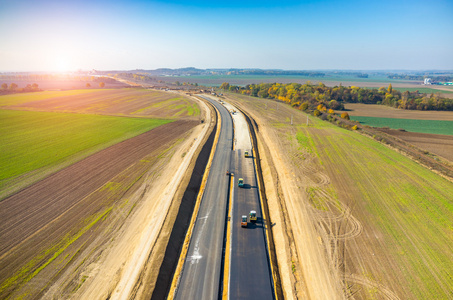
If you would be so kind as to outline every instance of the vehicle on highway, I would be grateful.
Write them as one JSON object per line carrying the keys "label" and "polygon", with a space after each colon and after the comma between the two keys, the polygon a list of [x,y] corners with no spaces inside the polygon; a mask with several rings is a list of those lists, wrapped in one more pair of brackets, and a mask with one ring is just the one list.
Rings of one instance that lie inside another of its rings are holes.
{"label": "vehicle on highway", "polygon": [[244,182],[243,178],[239,178],[238,181],[238,187],[244,187]]}
{"label": "vehicle on highway", "polygon": [[248,157],[249,155],[248,151],[245,151],[244,154],[245,157]]}
{"label": "vehicle on highway", "polygon": [[250,222],[254,223],[258,222],[257,221],[256,211],[252,210],[251,210],[249,214],[250,218]]}
{"label": "vehicle on highway", "polygon": [[241,219],[241,226],[243,227],[247,227],[248,223],[246,214],[245,216],[244,214]]}

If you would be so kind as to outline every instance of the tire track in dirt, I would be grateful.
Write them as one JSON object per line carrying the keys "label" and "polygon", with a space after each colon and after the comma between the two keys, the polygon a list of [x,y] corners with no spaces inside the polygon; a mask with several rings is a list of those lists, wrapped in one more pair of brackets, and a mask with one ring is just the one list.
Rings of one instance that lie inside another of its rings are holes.
{"label": "tire track in dirt", "polygon": [[394,293],[388,289],[383,285],[376,282],[370,280],[364,277],[352,274],[348,275],[345,275],[345,280],[346,280],[351,283],[357,284],[376,290],[382,296],[386,299],[393,300],[399,300],[400,298]]}

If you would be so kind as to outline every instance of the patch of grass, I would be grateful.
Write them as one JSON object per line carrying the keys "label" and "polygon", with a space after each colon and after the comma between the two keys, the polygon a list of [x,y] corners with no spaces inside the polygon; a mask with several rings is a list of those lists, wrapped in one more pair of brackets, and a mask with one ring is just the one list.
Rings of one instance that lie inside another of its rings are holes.
{"label": "patch of grass", "polygon": [[422,87],[420,88],[405,88],[393,87],[394,90],[397,90],[403,92],[408,91],[413,92],[418,91],[421,93],[431,94],[434,93],[453,93],[453,91],[441,90],[433,88]]}
{"label": "patch of grass", "polygon": [[310,204],[315,208],[319,210],[326,211],[328,211],[328,208],[325,202],[317,193],[318,188],[314,187],[310,187],[306,189],[306,193],[307,192]]}
{"label": "patch of grass", "polygon": [[351,120],[358,121],[362,124],[377,127],[388,127],[393,129],[397,129],[401,128],[412,132],[427,133],[436,134],[453,135],[453,121],[427,120],[402,119],[388,118],[370,117],[358,116],[351,116]]}
{"label": "patch of grass", "polygon": [[0,154],[0,191],[14,179],[35,170],[52,167],[77,156],[90,154],[119,142],[150,130],[158,126],[171,122],[171,120],[139,118],[116,117],[106,116],[57,113],[4,110],[0,110]]}

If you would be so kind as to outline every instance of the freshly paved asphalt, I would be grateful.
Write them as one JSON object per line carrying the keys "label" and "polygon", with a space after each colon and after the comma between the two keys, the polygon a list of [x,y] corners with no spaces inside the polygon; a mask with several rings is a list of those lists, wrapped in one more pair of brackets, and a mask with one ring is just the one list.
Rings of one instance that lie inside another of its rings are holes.
{"label": "freshly paved asphalt", "polygon": [[226,176],[226,170],[230,168],[230,163],[233,133],[233,124],[229,112],[219,103],[208,98],[204,98],[212,102],[219,111],[221,115],[221,131],[209,174],[191,239],[187,255],[176,294],[175,299],[218,299],[219,295],[222,256],[227,203],[227,198],[229,187],[229,176]]}
{"label": "freshly paved asphalt", "polygon": [[[230,249],[225,249],[230,253],[229,288],[229,299],[275,299],[269,261],[254,163],[252,157],[244,158],[244,151],[248,151],[251,156],[251,142],[244,116],[239,113],[233,115],[235,130],[235,150],[232,152],[233,123],[229,112],[224,106],[208,97],[203,97],[215,105],[219,111],[222,119],[219,139],[199,211],[175,298],[180,299],[220,299],[221,265],[225,227],[229,178],[225,173],[227,169],[233,172],[235,184],[232,204]],[[258,218],[256,225],[249,223],[247,228],[242,228],[240,224],[241,215],[247,215],[251,210],[256,210]],[[245,188],[237,188],[237,178],[244,178]],[[231,110],[230,106],[226,104],[227,108]]]}
{"label": "freshly paved asphalt", "polygon": [[[234,198],[232,208],[232,220],[231,245],[229,292],[229,299],[275,299],[265,234],[256,176],[256,172],[253,157],[244,157],[244,152],[247,151],[252,155],[251,151],[252,147],[248,130],[239,131],[235,130],[235,138],[238,142],[235,149],[233,157],[234,165],[233,171],[235,176]],[[258,219],[256,223],[248,223],[248,228],[242,228],[240,222],[242,215],[248,215],[251,210],[256,210]],[[247,128],[245,121],[244,116],[240,114],[234,114],[235,128]],[[237,182],[238,178],[244,178],[244,188],[237,187]]]}

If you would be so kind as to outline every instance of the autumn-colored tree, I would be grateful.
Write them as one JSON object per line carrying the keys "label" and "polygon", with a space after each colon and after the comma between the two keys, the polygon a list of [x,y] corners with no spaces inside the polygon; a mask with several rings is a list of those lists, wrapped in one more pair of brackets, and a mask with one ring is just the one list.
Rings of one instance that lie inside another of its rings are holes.
{"label": "autumn-colored tree", "polygon": [[350,120],[349,114],[346,112],[345,112],[341,114],[341,118],[345,119]]}
{"label": "autumn-colored tree", "polygon": [[322,112],[326,112],[327,110],[327,109],[323,104],[319,104],[317,107],[317,111],[318,110]]}
{"label": "autumn-colored tree", "polygon": [[220,88],[224,90],[228,90],[230,86],[231,85],[227,82],[223,82],[220,87]]}
{"label": "autumn-colored tree", "polygon": [[5,83],[4,82],[1,86],[2,89],[6,90],[8,87],[9,86]]}
{"label": "autumn-colored tree", "polygon": [[329,107],[334,110],[339,109],[341,105],[340,104],[339,102],[335,100],[331,100],[329,103]]}
{"label": "autumn-colored tree", "polygon": [[390,83],[387,90],[389,93],[392,93],[393,89],[392,90],[392,86]]}
{"label": "autumn-colored tree", "polygon": [[103,88],[105,85],[105,83],[104,82],[100,82],[99,85],[99,87]]}
{"label": "autumn-colored tree", "polygon": [[335,114],[335,111],[333,109],[329,109],[328,112],[330,114]]}
{"label": "autumn-colored tree", "polygon": [[90,83],[86,83],[86,87],[89,88],[91,87],[91,84]]}
{"label": "autumn-colored tree", "polygon": [[308,104],[309,103],[305,102],[301,104],[300,109],[304,111],[308,109]]}
{"label": "autumn-colored tree", "polygon": [[359,128],[357,127],[359,126],[355,125],[351,127],[352,130],[356,130]]}
{"label": "autumn-colored tree", "polygon": [[318,117],[319,115],[320,117],[321,113],[319,110],[315,110],[313,114],[314,114],[314,116]]}
{"label": "autumn-colored tree", "polygon": [[9,87],[10,90],[14,90],[19,86],[15,83],[11,83]]}

